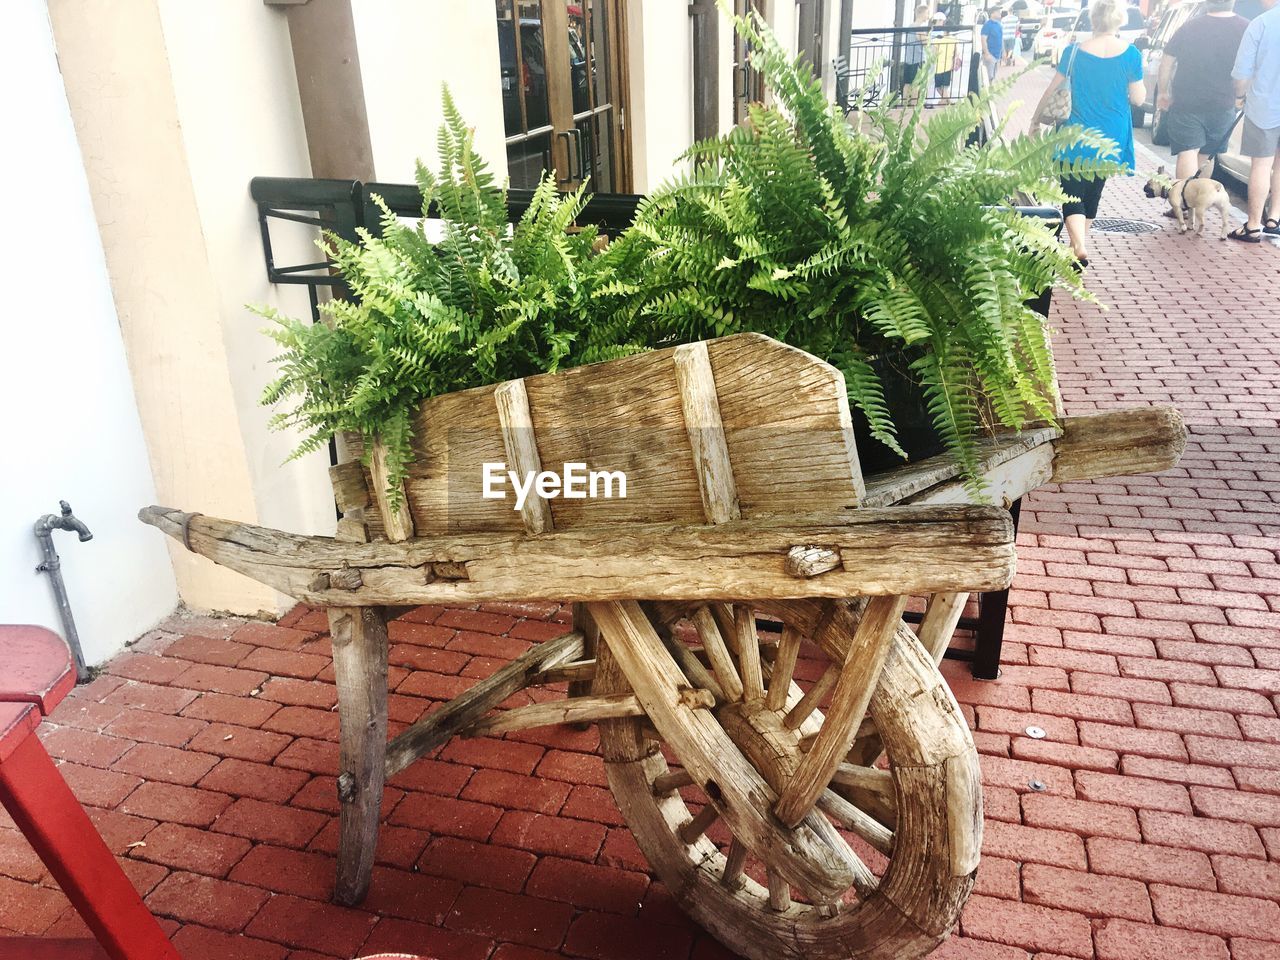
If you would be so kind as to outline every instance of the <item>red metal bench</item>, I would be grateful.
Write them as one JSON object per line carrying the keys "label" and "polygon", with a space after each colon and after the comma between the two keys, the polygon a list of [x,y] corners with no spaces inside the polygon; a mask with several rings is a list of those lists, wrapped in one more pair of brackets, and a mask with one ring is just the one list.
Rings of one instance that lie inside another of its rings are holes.
{"label": "red metal bench", "polygon": [[[111,960],[181,960],[110,852],[34,733],[39,724],[75,685],[68,648],[57,635],[40,627],[0,625],[0,800]],[[0,940],[0,957],[93,957],[84,941],[28,941],[24,948]]]}

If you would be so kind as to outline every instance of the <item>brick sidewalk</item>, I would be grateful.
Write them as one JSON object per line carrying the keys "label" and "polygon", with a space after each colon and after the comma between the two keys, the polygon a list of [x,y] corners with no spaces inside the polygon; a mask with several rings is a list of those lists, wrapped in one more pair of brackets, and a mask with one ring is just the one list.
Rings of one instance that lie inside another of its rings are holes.
{"label": "brick sidewalk", "polygon": [[[1002,680],[979,684],[952,661],[944,669],[973,722],[986,780],[986,854],[961,932],[935,955],[952,960],[1050,960],[1059,956],[1105,960],[1273,960],[1280,957],[1280,435],[1280,250],[1178,236],[1166,224],[1157,235],[1097,237],[1091,282],[1112,310],[1057,304],[1059,374],[1070,413],[1157,400],[1178,403],[1192,428],[1183,466],[1166,475],[1048,488],[1027,498]],[[560,956],[616,960],[712,960],[725,952],[683,916],[643,863],[607,792],[593,733],[533,732],[502,741],[460,740],[392,781],[373,891],[364,910],[328,905],[333,869],[337,716],[324,618],[300,608],[277,624],[197,618],[173,621],[109,663],[104,676],[68,698],[43,736],[70,783],[188,960],[316,960],[398,947],[452,960],[539,960]],[[392,625],[392,716],[397,729],[534,642],[564,629],[555,606],[492,606],[478,611],[423,608]],[[0,829],[0,928],[22,933],[76,934],[84,928],[6,819]],[[1108,186],[1103,215],[1161,219],[1131,179]],[[1041,741],[1024,735],[1033,723],[1048,731]]]}

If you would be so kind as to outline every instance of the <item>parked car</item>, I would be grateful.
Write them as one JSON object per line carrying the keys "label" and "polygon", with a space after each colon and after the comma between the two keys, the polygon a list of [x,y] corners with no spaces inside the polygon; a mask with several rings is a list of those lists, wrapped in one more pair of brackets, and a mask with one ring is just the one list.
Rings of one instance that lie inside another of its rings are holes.
{"label": "parked car", "polygon": [[[1047,56],[1050,62],[1056,66],[1064,49],[1069,45],[1087,37],[1092,30],[1088,8],[1075,14],[1055,15],[1046,26],[1041,29],[1037,38],[1039,45],[1038,56]],[[1145,17],[1137,6],[1128,6],[1126,22],[1117,33],[1120,39],[1133,43],[1145,34],[1147,25]],[[1052,32],[1052,36],[1045,35]]]}

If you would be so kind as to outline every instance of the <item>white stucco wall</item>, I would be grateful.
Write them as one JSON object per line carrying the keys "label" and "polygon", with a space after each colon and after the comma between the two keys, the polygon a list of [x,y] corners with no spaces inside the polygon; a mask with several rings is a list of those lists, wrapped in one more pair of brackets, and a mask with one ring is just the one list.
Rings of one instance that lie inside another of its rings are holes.
{"label": "white stucco wall", "polygon": [[492,2],[458,2],[454,0],[354,0],[352,8],[376,177],[383,182],[412,182],[417,158],[437,169],[437,132],[443,118],[441,101],[442,85],[445,80],[465,119],[476,131],[476,147],[500,180],[506,177],[506,155],[496,15]]}
{"label": "white stucco wall", "polygon": [[627,122],[632,137],[635,192],[644,194],[656,187],[677,168],[677,160],[693,141],[692,79],[692,42],[687,0],[631,0],[628,7],[630,88],[630,111]]}
{"label": "white stucco wall", "polygon": [[[297,442],[296,435],[267,428],[272,411],[258,404],[263,387],[275,376],[271,360],[279,348],[261,332],[268,322],[247,311],[246,304],[270,305],[293,317],[309,317],[306,287],[268,283],[255,204],[250,198],[249,183],[253,176],[310,177],[310,169],[286,17],[282,9],[251,0],[217,4],[193,4],[186,0],[160,0],[158,7],[182,138],[217,302],[232,389],[259,523],[300,533],[331,534],[336,521],[324,450],[299,460],[285,462]],[[310,231],[278,223],[272,229],[277,264],[319,260]]]}
{"label": "white stucco wall", "polygon": [[46,576],[34,573],[39,556],[31,525],[67,498],[95,538],[81,544],[73,533],[54,532],[87,661],[99,662],[162,619],[177,603],[176,585],[163,537],[136,520],[137,508],[155,501],[155,493],[88,186],[42,0],[15,0],[0,13],[8,48],[0,63],[0,87],[9,92],[0,110],[9,138],[0,155],[0,175],[10,186],[0,256],[7,272],[4,344],[0,352],[0,409],[5,410],[6,448],[0,485],[0,623],[40,623],[63,633]]}

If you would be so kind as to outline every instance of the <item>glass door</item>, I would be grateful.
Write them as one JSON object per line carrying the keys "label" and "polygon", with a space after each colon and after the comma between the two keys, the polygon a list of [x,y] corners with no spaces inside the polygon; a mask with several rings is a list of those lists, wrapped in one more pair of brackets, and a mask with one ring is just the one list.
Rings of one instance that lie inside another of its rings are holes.
{"label": "glass door", "polygon": [[623,147],[623,113],[617,92],[624,86],[618,56],[620,0],[495,0],[498,26],[503,102],[511,187],[531,190],[546,170],[554,170],[559,187],[570,191],[589,179],[591,192],[621,192],[628,180]]}

